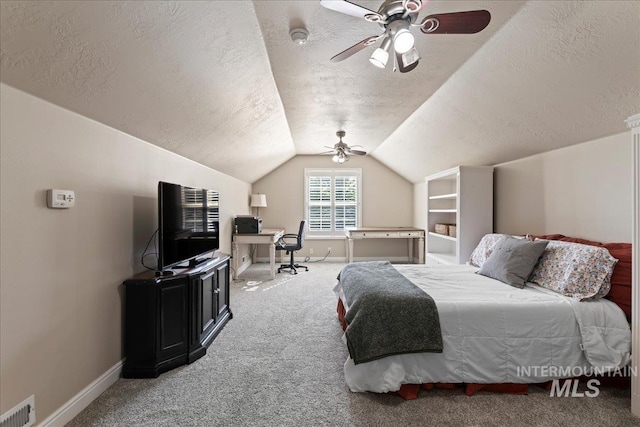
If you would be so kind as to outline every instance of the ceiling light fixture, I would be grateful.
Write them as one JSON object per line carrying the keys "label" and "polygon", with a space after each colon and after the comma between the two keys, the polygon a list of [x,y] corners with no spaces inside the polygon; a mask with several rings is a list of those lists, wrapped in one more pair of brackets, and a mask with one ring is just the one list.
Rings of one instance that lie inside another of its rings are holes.
{"label": "ceiling light fixture", "polygon": [[[351,0],[320,0],[321,6],[343,14],[361,18],[369,22],[378,24],[384,31],[380,34],[371,36],[364,39],[330,58],[331,62],[338,62],[348,58],[379,41],[383,41],[383,45],[374,51],[370,58],[370,62],[377,67],[384,68],[388,62],[389,56],[393,56],[392,67],[394,72],[406,73],[415,69],[418,65],[420,56],[415,46],[415,36],[410,32],[411,27],[419,27],[422,34],[475,34],[485,29],[491,20],[491,13],[486,10],[475,10],[447,13],[438,13],[430,15],[419,21],[419,15],[429,0],[384,0],[377,11],[372,10],[358,5]],[[389,51],[387,44],[389,39],[393,45],[393,51]]]}
{"label": "ceiling light fixture", "polygon": [[394,49],[397,53],[402,54],[407,52],[414,47],[415,40],[413,34],[409,30],[410,25],[408,21],[402,20],[397,20],[392,22],[388,26],[388,30],[393,39]]}
{"label": "ceiling light fixture", "polygon": [[290,30],[290,36],[293,42],[299,45],[303,45],[307,43],[309,34],[308,30],[304,28],[294,28]]}
{"label": "ceiling light fixture", "polygon": [[401,54],[408,52],[414,45],[415,40],[413,34],[407,29],[400,29],[396,34],[394,38],[394,47],[395,51]]}
{"label": "ceiling light fixture", "polygon": [[415,47],[414,47],[405,53],[400,55],[400,58],[398,58],[398,61],[401,61],[404,68],[409,67],[417,62],[421,58],[419,53]]}
{"label": "ceiling light fixture", "polygon": [[330,151],[321,154],[333,153],[332,160],[333,162],[341,164],[349,160],[350,156],[354,155],[357,156],[364,156],[367,154],[366,151],[355,149],[353,147],[361,147],[358,145],[351,147],[341,140],[346,135],[346,131],[340,130],[335,133],[339,137],[339,141],[335,145],[331,146],[324,146],[330,149]]}
{"label": "ceiling light fixture", "polygon": [[374,65],[380,68],[385,68],[389,58],[389,55],[388,51],[391,44],[391,40],[387,35],[384,39],[380,47],[375,50],[374,51],[370,58],[370,62]]}
{"label": "ceiling light fixture", "polygon": [[344,151],[340,150],[332,157],[332,161],[336,163],[342,164],[349,160],[348,156],[346,155]]}

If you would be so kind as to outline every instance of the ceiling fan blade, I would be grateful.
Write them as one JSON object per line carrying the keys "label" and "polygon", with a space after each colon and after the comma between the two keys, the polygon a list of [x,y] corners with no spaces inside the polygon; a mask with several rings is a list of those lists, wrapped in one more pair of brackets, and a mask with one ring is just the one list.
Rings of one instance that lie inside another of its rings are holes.
{"label": "ceiling fan blade", "polygon": [[381,36],[372,36],[363,40],[331,58],[330,61],[333,62],[338,62],[343,60],[351,56],[360,51],[366,47],[376,42]]}
{"label": "ceiling fan blade", "polygon": [[350,155],[365,155],[368,154],[364,151],[358,150],[350,150]]}
{"label": "ceiling fan blade", "polygon": [[381,19],[382,17],[376,12],[346,0],[321,0],[321,5],[326,8],[332,10],[352,16],[364,19],[368,15],[378,15]]}
{"label": "ceiling fan blade", "polygon": [[406,73],[416,68],[419,62],[420,56],[416,48],[414,47],[406,53],[402,54],[396,52],[396,59],[398,66],[399,71],[402,73]]}
{"label": "ceiling fan blade", "polygon": [[477,10],[475,11],[470,11],[436,14],[425,17],[420,26],[421,31],[426,34],[473,34],[482,31],[489,23],[491,19],[491,14],[486,10]]}

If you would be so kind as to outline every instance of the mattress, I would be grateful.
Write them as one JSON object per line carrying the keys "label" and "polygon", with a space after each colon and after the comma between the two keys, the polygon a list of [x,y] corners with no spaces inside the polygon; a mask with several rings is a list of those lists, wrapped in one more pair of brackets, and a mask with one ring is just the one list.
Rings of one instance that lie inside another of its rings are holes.
{"label": "mattress", "polygon": [[[616,304],[604,299],[580,302],[529,283],[524,289],[515,288],[493,279],[476,274],[477,268],[465,265],[448,266],[396,265],[397,270],[432,297],[437,306],[443,337],[443,353],[421,353],[397,355],[356,365],[349,357],[344,366],[345,377],[348,387],[355,392],[369,391],[382,393],[399,390],[402,384],[443,383],[534,383],[575,376],[585,373],[613,371],[627,365],[630,359],[631,339],[630,329],[623,312]],[[341,291],[339,282],[334,289],[339,296]]]}

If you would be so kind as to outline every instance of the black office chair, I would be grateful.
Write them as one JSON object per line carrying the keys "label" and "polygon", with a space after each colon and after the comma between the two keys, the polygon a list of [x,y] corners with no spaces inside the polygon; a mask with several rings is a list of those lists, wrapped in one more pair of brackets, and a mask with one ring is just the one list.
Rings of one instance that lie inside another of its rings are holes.
{"label": "black office chair", "polygon": [[290,264],[282,264],[278,269],[278,274],[284,269],[289,269],[292,274],[297,274],[297,268],[303,268],[308,272],[308,267],[294,263],[294,252],[299,250],[303,247],[305,232],[306,220],[301,220],[298,234],[284,234],[280,239],[276,245],[277,249],[284,250],[289,254],[290,253]]}

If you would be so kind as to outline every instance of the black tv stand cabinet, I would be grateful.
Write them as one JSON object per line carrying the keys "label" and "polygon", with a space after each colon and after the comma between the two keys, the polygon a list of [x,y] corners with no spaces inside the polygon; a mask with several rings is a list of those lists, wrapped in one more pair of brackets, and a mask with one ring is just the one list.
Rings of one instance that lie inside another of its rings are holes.
{"label": "black tv stand cabinet", "polygon": [[125,281],[125,362],[123,368],[123,378],[155,378],[160,374],[176,367],[193,362],[206,354],[206,349],[226,324],[233,316],[230,306],[229,255],[221,255],[193,266],[173,270],[175,274],[156,276],[154,272],[146,272]]}

